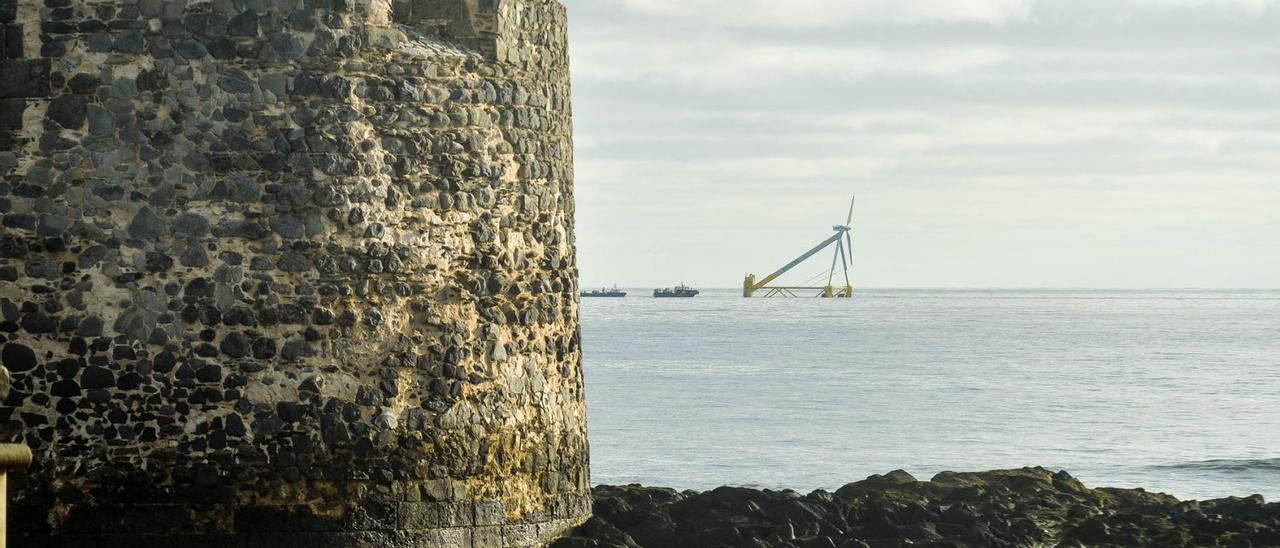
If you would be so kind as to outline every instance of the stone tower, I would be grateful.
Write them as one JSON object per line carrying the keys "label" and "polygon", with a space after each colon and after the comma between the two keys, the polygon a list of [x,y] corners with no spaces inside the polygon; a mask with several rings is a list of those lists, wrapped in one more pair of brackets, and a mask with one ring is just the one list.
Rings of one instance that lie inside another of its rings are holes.
{"label": "stone tower", "polygon": [[37,457],[30,472],[11,479],[11,541],[14,546],[529,546],[583,520],[589,511],[588,457],[578,335],[573,225],[572,153],[565,11],[556,0],[2,0],[0,82],[0,347],[13,387],[0,409],[0,441],[26,443]]}

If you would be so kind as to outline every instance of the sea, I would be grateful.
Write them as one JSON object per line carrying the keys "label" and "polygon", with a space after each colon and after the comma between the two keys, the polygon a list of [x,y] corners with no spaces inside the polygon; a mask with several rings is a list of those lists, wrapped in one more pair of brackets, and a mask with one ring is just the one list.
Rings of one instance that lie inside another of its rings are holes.
{"label": "sea", "polygon": [[593,483],[665,486],[681,489],[707,489],[725,485],[794,490],[833,489],[868,476],[902,468],[922,480],[942,471],[974,471],[1031,466],[1067,471],[1090,486],[1139,487],[1191,500],[1258,494],[1280,500],[1280,291],[1134,290],[859,290],[852,299],[743,299],[738,290],[710,290],[693,299],[653,299],[650,289],[632,289],[627,298],[583,298],[581,316]]}

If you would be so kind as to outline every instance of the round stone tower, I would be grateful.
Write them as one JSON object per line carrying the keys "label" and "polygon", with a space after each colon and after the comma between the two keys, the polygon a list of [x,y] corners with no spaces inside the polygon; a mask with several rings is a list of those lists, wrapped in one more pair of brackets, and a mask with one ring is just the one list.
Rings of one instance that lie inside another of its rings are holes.
{"label": "round stone tower", "polygon": [[11,479],[10,536],[13,546],[532,546],[583,520],[589,512],[588,456],[578,334],[573,228],[572,153],[565,10],[552,0],[10,0],[1,2],[0,137],[0,349],[13,386],[0,409],[0,441],[26,443],[36,454],[32,469]]}

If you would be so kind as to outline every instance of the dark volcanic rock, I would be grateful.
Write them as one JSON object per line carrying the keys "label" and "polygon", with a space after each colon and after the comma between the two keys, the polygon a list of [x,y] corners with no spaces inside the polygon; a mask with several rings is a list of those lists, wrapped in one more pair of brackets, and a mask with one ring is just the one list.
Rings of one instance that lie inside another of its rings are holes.
{"label": "dark volcanic rock", "polygon": [[1196,547],[1205,546],[1280,546],[1280,504],[1266,504],[1260,496],[1185,503],[1166,495],[1126,489],[1090,489],[1064,472],[1054,473],[1041,467],[976,473],[941,473],[929,481],[920,481],[899,470],[846,485],[833,493],[819,490],[804,496],[791,490],[777,491],[725,487],[703,492],[629,486],[600,486],[594,489],[594,518],[551,546],[555,548],[602,547],[761,547],[830,548],[923,546],[952,548],[1012,546]]}
{"label": "dark volcanic rock", "polygon": [[51,100],[47,112],[47,116],[61,125],[65,128],[73,129],[78,128],[84,123],[86,116],[86,102],[82,97],[75,95],[63,95]]}
{"label": "dark volcanic rock", "polygon": [[14,343],[9,343],[4,346],[2,351],[3,361],[3,366],[7,368],[12,372],[20,373],[29,371],[33,369],[37,366],[37,362],[35,354],[33,350],[20,344]]}

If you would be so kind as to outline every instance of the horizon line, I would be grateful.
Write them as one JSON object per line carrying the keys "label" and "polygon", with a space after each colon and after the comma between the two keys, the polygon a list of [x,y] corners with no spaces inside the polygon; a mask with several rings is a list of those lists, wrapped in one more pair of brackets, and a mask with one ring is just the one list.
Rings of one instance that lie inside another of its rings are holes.
{"label": "horizon line", "polygon": [[[1011,290],[1070,291],[1255,291],[1280,291],[1280,287],[1213,287],[1199,286],[1169,287],[1152,287],[1084,286],[933,286],[854,286],[855,292],[860,290]],[[664,286],[611,284],[585,284],[580,283],[579,287],[583,289],[617,287],[621,289],[637,289],[673,287],[669,284]],[[741,287],[718,287],[706,286],[706,290],[741,290]]]}

